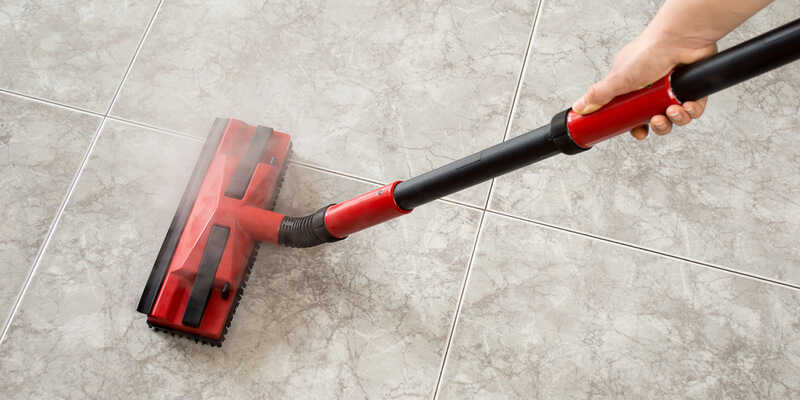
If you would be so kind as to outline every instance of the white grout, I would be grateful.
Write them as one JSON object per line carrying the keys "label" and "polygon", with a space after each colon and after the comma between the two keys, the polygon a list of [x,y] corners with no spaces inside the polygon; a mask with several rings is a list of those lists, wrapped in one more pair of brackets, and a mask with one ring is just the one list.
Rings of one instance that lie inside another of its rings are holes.
{"label": "white grout", "polygon": [[[511,130],[515,113],[518,105],[518,100],[524,81],[528,63],[533,50],[533,41],[540,14],[540,11],[544,0],[540,0],[535,11],[530,32],[526,50],[523,56],[523,62],[515,89],[512,97],[512,101],[507,118],[506,125],[502,142],[507,140]],[[486,210],[492,198],[496,178],[491,178],[489,189],[483,210]]]}
{"label": "white grout", "polygon": [[534,39],[541,12],[542,5],[545,0],[540,0],[535,11],[534,18],[532,25],[526,50],[523,57],[523,62],[513,96],[512,100],[512,104],[508,114],[506,126],[504,133],[503,141],[507,140],[510,134],[521,91],[523,86],[527,69],[533,50]]}
{"label": "white grout", "polygon": [[127,125],[147,129],[156,132],[187,139],[197,142],[204,142],[204,138],[193,135],[183,132],[121,117],[110,115],[100,113],[79,107],[44,98],[26,94],[9,89],[0,88],[0,93],[13,97],[45,105],[63,109],[67,111],[71,111],[90,116],[94,116],[100,118],[104,118]]}
{"label": "white grout", "polygon": [[[334,170],[316,165],[300,161],[290,160],[286,161],[290,164],[324,173],[331,174],[336,176],[353,180],[372,185],[381,186],[388,184],[388,183],[375,180],[369,178],[365,178]],[[434,201],[446,203],[466,208],[469,208],[478,211],[484,211],[484,208],[456,200],[445,198],[441,198]]]}
{"label": "white grout", "polygon": [[[102,120],[97,128],[87,149],[62,201],[38,251],[31,267],[0,334],[0,345],[4,341],[9,329],[25,295],[39,266],[48,246],[51,241],[66,208],[88,163],[92,153],[98,141],[106,122],[109,118],[108,115],[115,104],[125,82],[163,4],[163,0],[160,0],[148,23],[144,32],[118,86],[106,111],[102,116]],[[4,93],[14,94],[24,98],[66,108],[72,110],[101,116],[95,113],[51,101],[48,101],[3,90]]]}
{"label": "white grout", "polygon": [[376,180],[347,173],[338,171],[314,164],[306,162],[289,159],[288,163],[304,167],[310,169],[331,174],[336,175],[354,180],[373,185],[382,186],[388,184]]}
{"label": "white grout", "polygon": [[129,63],[119,84],[105,113],[104,117],[107,118],[114,106],[125,83],[126,82],[138,56],[139,55],[156,19],[159,12],[163,5],[164,0],[160,0],[147,25],[145,30]]}
{"label": "white grout", "polygon": [[482,227],[485,219],[486,211],[484,210],[479,221],[477,230],[472,249],[464,276],[457,303],[456,309],[454,313],[452,323],[442,359],[436,383],[433,400],[437,400],[441,390],[441,385],[444,375],[458,324],[464,301],[465,296],[470,279],[474,260],[480,240],[482,231]]}
{"label": "white grout", "polygon": [[[479,242],[483,225],[492,193],[495,181],[494,177],[490,183],[489,189],[483,206],[478,228],[460,292],[455,313],[442,360],[434,391],[433,400],[438,400],[442,387],[442,383],[446,369],[449,354],[453,343],[461,313],[466,292],[467,291],[477,249]],[[534,38],[544,0],[539,0],[534,15],[527,45],[523,58],[522,66],[512,99],[512,103],[508,114],[503,139],[504,143],[507,139],[512,126],[513,119],[518,103],[519,95],[524,81],[526,69],[533,48]]]}
{"label": "white grout", "polygon": [[183,132],[166,128],[164,128],[153,125],[119,117],[108,115],[107,119],[126,125],[141,128],[155,132],[185,139],[201,143],[202,143],[206,140],[200,137]]}
{"label": "white grout", "polygon": [[[761,282],[794,289],[800,289],[799,285],[731,268],[692,258],[669,253],[608,237],[536,220],[501,211],[484,208],[456,200],[444,198],[435,201],[471,209],[513,219],[522,222],[536,225],[550,229],[585,237],[615,245],[621,246],[642,252],[685,262],[721,271],[749,279],[753,279]],[[291,164],[348,179],[359,181],[363,183],[381,186],[387,183],[363,178],[307,163],[289,160]]]}
{"label": "white grout", "polygon": [[489,213],[527,223],[537,225],[549,229],[568,233],[581,236],[634,250],[652,255],[656,255],[671,259],[685,262],[731,274],[740,277],[792,289],[800,289],[800,285],[795,284],[727,267],[683,256],[672,254],[620,240],[591,233],[581,231],[524,217],[519,216],[496,210],[486,210]]}
{"label": "white grout", "polygon": [[455,205],[463,207],[472,209],[478,211],[484,211],[484,208],[464,202],[457,200],[445,198],[441,198],[443,199],[439,199],[435,200],[438,201]]}
{"label": "white grout", "polygon": [[70,105],[47,99],[25,94],[23,93],[8,89],[0,88],[0,92],[10,96],[11,97],[15,97],[19,99],[31,101],[37,103],[64,109],[64,110],[77,112],[81,114],[103,118],[103,114],[79,107]]}

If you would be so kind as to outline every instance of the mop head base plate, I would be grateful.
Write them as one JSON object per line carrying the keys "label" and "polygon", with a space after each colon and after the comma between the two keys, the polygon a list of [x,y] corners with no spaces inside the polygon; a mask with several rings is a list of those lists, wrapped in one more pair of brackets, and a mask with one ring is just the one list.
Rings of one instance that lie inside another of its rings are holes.
{"label": "mop head base plate", "polygon": [[217,119],[210,132],[152,269],[136,311],[147,314],[147,323],[151,328],[216,346],[221,346],[243,293],[258,250],[259,242],[239,223],[246,210],[256,208],[277,228],[283,216],[266,210],[272,210],[280,188],[290,147],[290,136],[263,126],[252,126],[234,119]]}

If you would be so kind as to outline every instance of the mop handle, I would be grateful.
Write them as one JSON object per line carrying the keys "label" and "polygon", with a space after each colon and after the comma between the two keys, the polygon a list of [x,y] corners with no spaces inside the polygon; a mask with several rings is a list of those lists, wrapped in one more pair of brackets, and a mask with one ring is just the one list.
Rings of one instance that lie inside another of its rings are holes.
{"label": "mop handle", "polygon": [[549,124],[421,175],[396,184],[393,191],[396,204],[402,209],[407,210],[557,154],[575,154],[587,150],[595,144],[647,123],[652,116],[664,113],[670,105],[699,99],[784,65],[800,58],[800,18],[705,59],[676,69],[672,73],[646,88],[617,97],[599,110],[587,115],[580,115],[569,109],[555,115]]}
{"label": "mop handle", "polygon": [[556,114],[549,124],[405,181],[394,182],[352,199],[318,210],[314,215],[314,229],[327,233],[320,242],[343,238],[350,234],[405,214],[418,206],[558,154],[575,154],[588,150],[595,144],[647,123],[652,116],[662,114],[671,105],[701,98],[791,62],[800,58],[800,18],[701,61],[676,68],[672,73],[646,88],[614,98],[609,104],[588,115],[580,115],[569,109]]}
{"label": "mop handle", "polygon": [[694,101],[779,67],[800,58],[800,19],[799,19],[728,49],[709,58],[687,65],[679,66],[670,74],[648,87],[616,98],[599,110],[585,116],[570,111],[567,116],[567,126],[571,137],[581,148],[588,148],[597,143],[647,123],[652,116],[664,113],[667,107],[687,101]]}

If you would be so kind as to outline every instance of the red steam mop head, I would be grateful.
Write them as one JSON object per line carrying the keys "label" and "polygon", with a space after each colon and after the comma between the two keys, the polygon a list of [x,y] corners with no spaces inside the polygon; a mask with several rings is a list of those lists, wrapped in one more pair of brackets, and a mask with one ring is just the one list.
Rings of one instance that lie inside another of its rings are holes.
{"label": "red steam mop head", "polygon": [[[217,119],[208,137],[158,255],[136,311],[147,314],[148,325],[155,329],[183,336],[208,344],[220,346],[241,297],[258,248],[253,234],[242,227],[241,220],[255,208],[271,210],[278,192],[290,145],[290,135],[274,131],[270,128],[251,126],[235,119]],[[277,232],[283,215],[258,209],[262,232]]]}

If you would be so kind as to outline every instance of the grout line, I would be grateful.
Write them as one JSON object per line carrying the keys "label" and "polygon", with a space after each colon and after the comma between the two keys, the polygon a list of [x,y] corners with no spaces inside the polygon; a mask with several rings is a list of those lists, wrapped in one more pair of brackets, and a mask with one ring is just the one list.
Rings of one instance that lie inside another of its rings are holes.
{"label": "grout line", "polygon": [[[505,217],[551,229],[589,238],[625,247],[639,251],[714,269],[762,282],[800,290],[800,286],[790,283],[746,272],[683,256],[668,253],[615,239],[535,220],[500,211],[483,208],[456,200],[448,199],[437,199],[436,201],[450,204],[483,212],[484,211],[496,215]],[[381,182],[355,176],[318,166],[290,160],[289,163],[296,164],[303,167],[359,181],[370,184],[383,185]]]}
{"label": "grout line", "polygon": [[[515,113],[517,109],[519,98],[524,81],[528,63],[533,52],[534,39],[544,0],[539,0],[536,7],[528,40],[527,47],[524,54],[522,66],[512,99],[511,107],[508,114],[502,142],[504,142],[508,139],[513,123]],[[492,178],[484,207],[484,211],[487,209],[492,197],[495,182],[497,178]]]}
{"label": "grout line", "polygon": [[[105,115],[107,119],[126,125],[145,129],[162,134],[178,137],[198,142],[204,142],[203,138],[183,132],[121,117],[109,115]],[[0,88],[0,93],[6,93],[12,97],[16,97],[55,107],[62,108],[97,117],[104,117],[104,114],[98,113],[73,106],[42,98],[35,97],[10,90]],[[302,167],[347,178],[369,184],[381,186],[387,184],[376,180],[339,171],[303,161],[290,160],[288,162]],[[481,207],[456,200],[444,198],[436,200],[476,210],[483,211]]]}
{"label": "grout line", "polygon": [[[296,165],[305,168],[349,179],[358,181],[367,184],[382,186],[386,184],[379,181],[361,177],[338,171],[300,161],[295,161],[290,159],[287,163]],[[466,208],[472,209],[478,211],[484,211],[484,208],[453,199],[442,198],[434,201],[441,202]]]}
{"label": "grout line", "polygon": [[73,193],[84,168],[87,163],[99,137],[106,120],[102,118],[93,136],[88,148],[84,154],[80,165],[68,187],[67,192],[62,200],[39,248],[31,266],[13,305],[0,334],[0,345],[4,340],[25,295],[32,281],[32,279],[36,271],[60,221],[64,211]]}
{"label": "grout line", "polygon": [[467,268],[464,277],[452,323],[444,353],[442,359],[439,373],[437,379],[434,393],[433,400],[437,400],[439,396],[449,354],[453,344],[454,338],[462,308],[465,295],[470,279],[472,268],[481,234],[486,213],[485,209],[481,216],[473,245],[472,251],[469,258]]}
{"label": "grout line", "polygon": [[382,186],[386,184],[376,180],[334,170],[324,167],[306,162],[289,159],[287,163],[293,164],[304,167],[310,169],[328,173],[348,178],[366,183],[375,185]]}
{"label": "grout line", "polygon": [[511,130],[515,112],[518,105],[519,97],[523,86],[528,64],[533,50],[534,39],[544,0],[540,0],[537,5],[534,16],[526,50],[523,57],[523,62],[518,79],[514,94],[512,99],[512,103],[507,120],[506,127],[504,134],[503,141],[507,140]]}
{"label": "grout line", "polygon": [[9,96],[42,104],[72,111],[91,116],[99,117],[103,118],[103,114],[79,107],[70,105],[52,100],[25,94],[13,90],[0,88],[0,92],[9,95]]}
{"label": "grout line", "polygon": [[[95,147],[100,137],[111,110],[116,101],[123,86],[163,4],[164,0],[160,0],[156,8],[148,22],[135,51],[114,94],[110,103],[98,126],[75,174],[68,188],[65,196],[59,206],[40,247],[7,319],[0,334],[0,345],[4,340],[17,313],[24,297],[41,262],[44,254],[55,233],[65,210],[89,161]],[[75,108],[66,106],[65,107],[71,109]]]}
{"label": "grout line", "polygon": [[121,91],[134,65],[136,59],[140,53],[160,10],[163,6],[164,0],[160,0],[150,19],[133,55],[113,96],[104,117],[107,118],[116,102]]}
{"label": "grout line", "polygon": [[668,253],[619,240],[590,233],[580,231],[524,217],[518,216],[495,210],[487,210],[488,213],[536,225],[553,230],[564,232],[635,250],[646,253],[660,256],[671,259],[685,262],[735,275],[743,278],[755,280],[761,283],[770,284],[792,289],[800,290],[800,285],[790,283],[771,278],[726,267],[678,255]]}
{"label": "grout line", "polygon": [[444,199],[438,199],[435,201],[440,201],[446,203],[463,207],[471,209],[478,211],[484,211],[484,209],[479,206],[474,205],[466,203],[461,201],[443,198]]}
{"label": "grout line", "polygon": [[101,118],[105,118],[128,125],[146,129],[157,132],[189,139],[198,142],[203,142],[204,139],[190,134],[167,128],[160,127],[153,125],[124,118],[100,113],[79,107],[66,104],[44,98],[29,95],[19,92],[13,90],[0,88],[0,92],[9,96],[45,105],[76,112],[82,114]]}
{"label": "grout line", "polygon": [[[461,290],[459,296],[451,328],[445,349],[436,383],[433,400],[438,400],[440,394],[449,354],[451,349],[462,309],[466,291],[468,286],[477,249],[481,235],[482,227],[484,222],[494,186],[495,178],[491,178],[489,189],[481,212],[481,216],[471,254],[468,263]],[[506,124],[502,141],[505,142],[509,135],[512,125],[513,119],[518,103],[519,95],[524,81],[526,69],[533,46],[535,34],[544,0],[539,0],[536,7],[526,49],[523,56],[522,65],[513,95],[510,109],[507,117]]]}
{"label": "grout line", "polygon": [[145,129],[162,134],[178,137],[202,143],[206,140],[200,137],[172,129],[164,128],[149,124],[114,116],[107,116],[107,119],[127,125]]}

